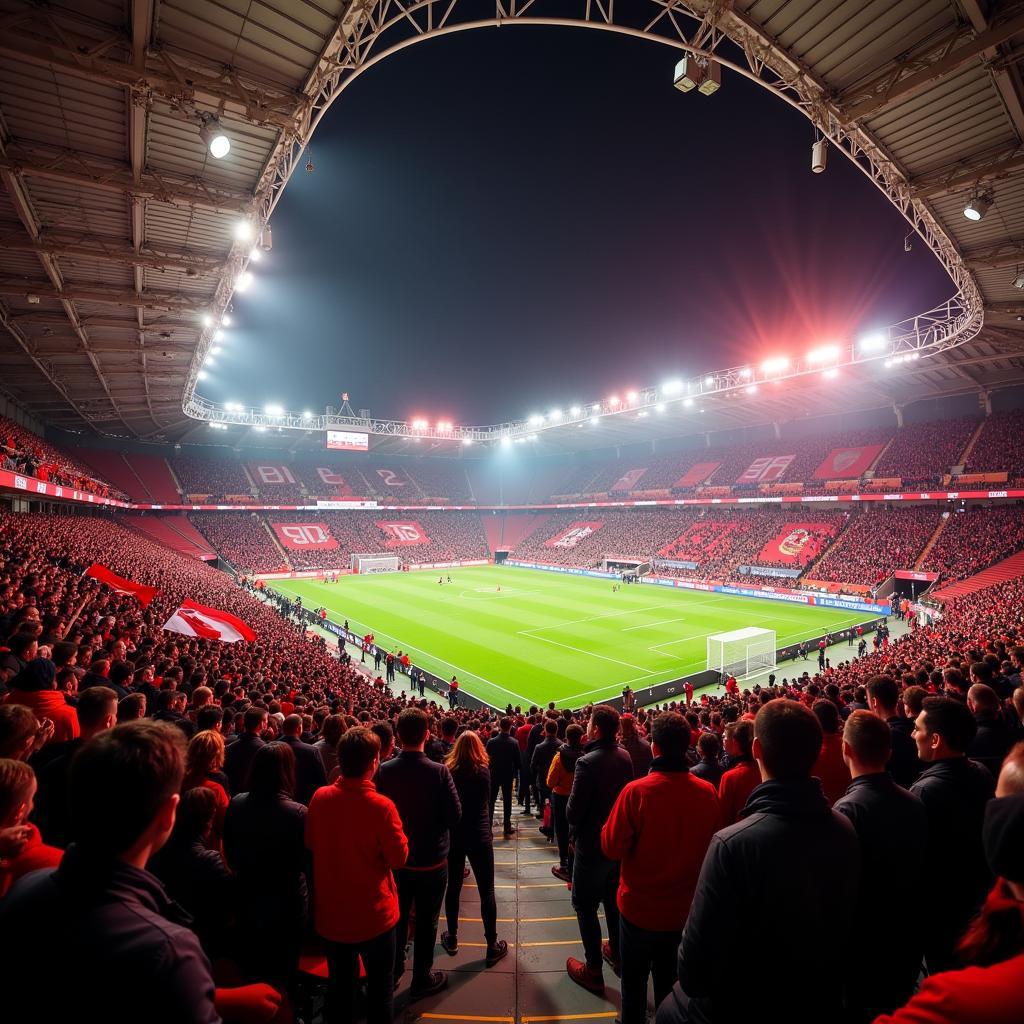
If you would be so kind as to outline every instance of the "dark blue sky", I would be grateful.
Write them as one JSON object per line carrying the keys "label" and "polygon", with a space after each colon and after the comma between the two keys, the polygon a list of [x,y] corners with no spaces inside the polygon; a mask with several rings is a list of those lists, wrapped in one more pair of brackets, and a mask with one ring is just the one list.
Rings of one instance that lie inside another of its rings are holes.
{"label": "dark blue sky", "polygon": [[256,267],[253,289],[237,298],[227,349],[201,390],[213,400],[321,409],[347,389],[354,404],[382,417],[446,419],[462,424],[492,422],[716,367],[801,351],[825,340],[904,318],[949,296],[953,287],[921,243],[903,252],[904,223],[866,178],[835,151],[823,175],[809,172],[812,129],[803,118],[753,84],[725,71],[718,95],[680,94],[670,85],[677,52],[654,44],[583,30],[511,27],[471,32],[416,45],[368,71],[333,105],[312,142],[313,175],[298,169],[272,220],[274,251]]}

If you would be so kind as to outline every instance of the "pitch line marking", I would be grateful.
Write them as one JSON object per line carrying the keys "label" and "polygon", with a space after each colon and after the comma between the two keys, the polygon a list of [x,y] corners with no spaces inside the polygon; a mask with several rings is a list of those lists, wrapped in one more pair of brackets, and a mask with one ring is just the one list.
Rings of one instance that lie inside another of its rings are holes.
{"label": "pitch line marking", "polygon": [[547,624],[543,626],[517,631],[522,634],[529,634],[544,630],[589,622],[611,617],[633,614],[670,607],[671,605],[660,604],[655,606],[633,609],[628,609],[591,616],[563,622]]}
{"label": "pitch line marking", "polygon": [[633,664],[592,652],[541,636],[532,636],[531,638],[567,649],[589,657],[598,658],[616,664],[636,670],[644,671],[647,667]]}
{"label": "pitch line marking", "polygon": [[677,618],[673,618],[646,623],[634,626],[626,627],[621,630],[623,632],[649,628],[674,622],[680,622],[687,621],[688,618],[681,617]]}

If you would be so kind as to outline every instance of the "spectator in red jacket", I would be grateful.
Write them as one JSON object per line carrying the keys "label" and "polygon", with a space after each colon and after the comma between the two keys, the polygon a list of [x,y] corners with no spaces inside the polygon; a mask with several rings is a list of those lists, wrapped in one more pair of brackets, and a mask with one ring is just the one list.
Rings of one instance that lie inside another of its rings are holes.
{"label": "spectator in red jacket", "polygon": [[668,995],[674,982],[676,953],[706,851],[720,824],[720,809],[714,786],[689,774],[686,758],[690,730],[684,718],[676,712],[664,712],[652,720],[651,747],[654,755],[649,774],[630,782],[620,793],[601,832],[601,845],[606,858],[621,861],[617,905],[620,912],[621,1024],[644,1024],[646,1017],[648,976],[653,972],[655,1003],[659,1003]]}
{"label": "spectator in red jacket", "polygon": [[55,868],[59,863],[64,851],[44,843],[36,826],[28,823],[28,818],[32,810],[36,786],[36,780],[32,769],[26,762],[0,758],[0,833],[10,829],[24,829],[18,851],[0,860],[0,897],[4,896],[11,885],[24,874],[44,868]]}
{"label": "spectator in red jacket", "polygon": [[851,778],[850,771],[843,758],[840,718],[836,705],[831,700],[819,699],[814,702],[812,709],[821,726],[823,735],[823,743],[812,773],[816,777],[821,781],[824,793],[830,804],[833,804],[845,794]]}
{"label": "spectator in red jacket", "polygon": [[5,698],[7,702],[24,705],[33,710],[39,719],[50,719],[54,727],[50,742],[63,742],[77,738],[80,732],[76,709],[65,702],[63,693],[56,689],[56,669],[52,661],[42,658],[35,658],[12,680],[11,690]]}
{"label": "spectator in red jacket", "polygon": [[752,755],[754,728],[750,719],[727,724],[724,734],[724,746],[733,766],[723,775],[719,784],[718,795],[720,801],[723,826],[732,824],[737,821],[749,795],[762,780],[760,771]]}
{"label": "spectator in red jacket", "polygon": [[326,940],[329,969],[329,1019],[336,1024],[349,1024],[354,1018],[354,995],[358,984],[360,956],[367,974],[367,1024],[392,1024],[396,928],[399,918],[398,894],[392,871],[405,865],[409,848],[395,804],[377,791],[372,780],[379,766],[380,740],[369,728],[355,727],[343,733],[337,748],[341,776],[336,783],[318,789],[311,800],[306,819],[306,844],[312,852],[313,864],[315,929]]}

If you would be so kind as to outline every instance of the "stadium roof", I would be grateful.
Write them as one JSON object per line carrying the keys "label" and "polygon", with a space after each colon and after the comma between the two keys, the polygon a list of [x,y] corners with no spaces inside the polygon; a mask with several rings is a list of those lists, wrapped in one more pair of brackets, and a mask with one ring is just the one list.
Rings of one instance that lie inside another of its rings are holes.
{"label": "stadium roof", "polygon": [[[253,242],[236,240],[236,225],[245,217],[257,233],[266,223],[321,114],[357,74],[410,43],[448,32],[509,22],[572,25],[654,38],[757,79],[808,115],[837,148],[852,154],[949,270],[964,329],[922,349],[922,358],[886,367],[881,360],[843,368],[842,406],[851,410],[1024,382],[1024,294],[1012,284],[1024,259],[1024,97],[1018,60],[1024,55],[1024,5],[955,0],[737,0],[733,3],[644,0],[627,15],[579,0],[576,17],[545,11],[545,0],[518,12],[499,1],[488,13],[464,0],[427,0],[402,6],[395,0],[220,0],[84,0],[50,5],[0,0],[0,387],[41,421],[63,427],[147,439],[194,439],[203,425],[186,414],[214,328],[248,259]],[[708,409],[609,417],[591,437],[595,446],[835,411],[837,390],[812,373],[708,403]],[[199,135],[214,116],[232,143],[228,158],[215,160]],[[578,448],[583,426],[544,428],[545,449]],[[983,220],[969,221],[962,211],[974,194],[992,202]]]}

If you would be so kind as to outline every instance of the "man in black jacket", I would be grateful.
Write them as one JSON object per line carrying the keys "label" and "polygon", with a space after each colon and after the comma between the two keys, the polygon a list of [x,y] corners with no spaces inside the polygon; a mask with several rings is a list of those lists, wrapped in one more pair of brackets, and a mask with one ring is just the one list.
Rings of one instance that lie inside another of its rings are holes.
{"label": "man in black jacket", "polygon": [[[812,1024],[840,1019],[844,967],[860,876],[860,853],[854,827],[828,805],[819,781],[810,776],[822,744],[822,731],[814,714],[798,702],[778,698],[762,706],[755,719],[753,753],[765,781],[753,790],[737,822],[716,834],[707,853],[679,950],[677,983],[658,1009],[656,1024],[730,1024],[762,1020]],[[780,984],[775,956],[748,957],[737,974],[735,956],[755,935],[762,949],[783,951],[787,962],[798,966],[799,977],[791,984]]]}
{"label": "man in black jacket", "polygon": [[395,872],[398,891],[400,917],[397,928],[395,979],[400,978],[405,968],[405,945],[410,911],[415,907],[414,963],[410,994],[413,999],[433,994],[447,986],[447,974],[432,968],[438,917],[444,896],[448,870],[447,859],[450,847],[450,831],[461,819],[461,806],[450,771],[445,765],[431,761],[423,752],[429,733],[429,718],[419,708],[407,708],[399,714],[397,725],[402,751],[398,756],[381,765],[376,780],[378,791],[395,802],[409,845],[409,856],[404,867]]}
{"label": "man in black jacket", "polygon": [[[71,775],[71,803],[75,838],[58,868],[30,873],[16,884],[0,905],[0,940],[5,951],[4,975],[19,982],[5,988],[5,1019],[62,1021],[80,1018],[84,1008],[112,1024],[138,1021],[214,1024],[222,1019],[214,1004],[214,987],[207,959],[184,911],[169,899],[159,881],[144,866],[171,834],[184,770],[184,738],[178,729],[149,720],[119,726],[95,738],[77,755]],[[60,984],[54,984],[54,963],[60,963]]]}
{"label": "man in black jacket", "polygon": [[990,685],[975,683],[969,688],[967,702],[977,727],[977,732],[968,750],[969,757],[981,763],[997,778],[1004,758],[1012,745],[1012,736],[1003,717],[1000,699]]}
{"label": "man in black jacket", "polygon": [[503,827],[505,838],[511,836],[514,831],[511,821],[512,805],[512,786],[514,779],[520,774],[522,756],[518,742],[511,735],[512,720],[506,716],[499,720],[499,732],[487,741],[486,750],[490,764],[491,789],[490,796],[490,812],[493,819],[498,793],[501,792],[503,800]]}
{"label": "man in black jacket", "polygon": [[557,720],[548,718],[544,724],[544,738],[533,750],[530,768],[538,796],[537,817],[543,819],[545,806],[551,795],[547,783],[548,770],[554,757],[557,753],[561,744],[557,737],[558,725]]}
{"label": "man in black jacket", "polygon": [[913,719],[899,715],[899,689],[894,679],[889,676],[880,675],[870,679],[866,686],[869,710],[889,725],[892,737],[892,750],[888,769],[896,783],[908,789],[920,774],[924,766],[918,758],[916,746],[912,737]]}
{"label": "man in black jacket", "polygon": [[842,753],[852,779],[845,795],[833,807],[850,820],[857,833],[862,855],[862,880],[857,902],[850,964],[847,970],[846,1001],[850,1022],[869,1022],[904,1005],[913,993],[922,960],[925,941],[918,913],[892,913],[893,865],[920,865],[925,858],[928,824],[924,805],[916,796],[898,786],[886,769],[891,753],[891,731],[885,722],[868,711],[854,711],[844,727]]}
{"label": "man in black jacket", "polygon": [[[602,960],[607,960],[616,971],[619,963],[619,916],[616,899],[619,879],[619,864],[603,856],[600,839],[601,831],[621,791],[633,778],[633,766],[629,755],[617,742],[620,715],[609,705],[597,705],[592,710],[585,753],[576,763],[574,778],[566,809],[571,841],[576,842],[572,879],[572,904],[576,913],[585,955],[584,963],[572,956],[567,959],[567,973],[576,983],[596,994],[604,992]],[[602,943],[598,910],[603,904],[609,940]]]}
{"label": "man in black jacket", "polygon": [[266,728],[268,713],[265,708],[250,707],[245,712],[243,718],[243,733],[232,743],[226,747],[224,769],[229,781],[231,793],[236,795],[248,791],[248,777],[251,764],[257,750],[265,745],[259,734]]}
{"label": "man in black jacket", "polygon": [[981,840],[985,805],[994,794],[995,782],[988,770],[965,756],[978,728],[968,708],[958,700],[947,697],[927,697],[915,723],[914,736],[920,758],[928,767],[910,790],[922,800],[928,813],[928,850],[923,865],[922,891],[942,894],[924,904],[926,934],[925,959],[930,974],[959,967],[954,948],[970,920],[980,908],[992,883]]}
{"label": "man in black jacket", "polygon": [[296,769],[295,800],[307,807],[316,790],[326,784],[326,774],[320,752],[313,746],[302,741],[301,736],[303,723],[301,715],[293,714],[285,718],[281,741],[291,747],[295,756]]}

